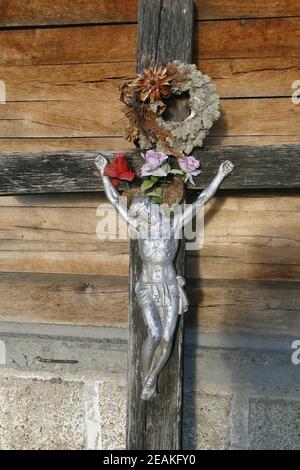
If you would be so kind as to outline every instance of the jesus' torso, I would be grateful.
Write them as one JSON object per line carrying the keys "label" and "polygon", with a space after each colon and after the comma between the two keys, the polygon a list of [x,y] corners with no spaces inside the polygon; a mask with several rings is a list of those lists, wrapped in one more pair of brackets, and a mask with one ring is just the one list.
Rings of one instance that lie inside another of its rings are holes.
{"label": "jesus' torso", "polygon": [[178,241],[173,238],[166,239],[139,239],[139,248],[143,264],[142,268],[141,281],[145,283],[154,282],[174,282],[176,279],[176,271],[173,264],[178,248]]}

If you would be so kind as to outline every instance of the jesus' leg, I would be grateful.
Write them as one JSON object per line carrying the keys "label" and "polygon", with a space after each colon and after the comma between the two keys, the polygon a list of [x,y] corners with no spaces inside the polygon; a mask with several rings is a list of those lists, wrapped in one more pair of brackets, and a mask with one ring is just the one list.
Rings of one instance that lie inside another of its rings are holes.
{"label": "jesus' leg", "polygon": [[172,348],[173,338],[178,320],[179,304],[178,289],[177,284],[173,286],[169,286],[171,305],[165,308],[165,315],[163,319],[163,328],[162,337],[153,357],[151,367],[144,388],[144,394],[148,395],[147,399],[151,398],[151,393],[156,385],[159,374],[169,358]]}
{"label": "jesus' leg", "polygon": [[143,315],[144,322],[147,328],[147,337],[143,344],[142,353],[142,374],[143,386],[145,385],[145,381],[149,374],[152,361],[155,351],[159,344],[162,336],[162,326],[158,310],[152,298],[150,285],[145,285],[138,283],[135,290],[136,290],[137,299]]}

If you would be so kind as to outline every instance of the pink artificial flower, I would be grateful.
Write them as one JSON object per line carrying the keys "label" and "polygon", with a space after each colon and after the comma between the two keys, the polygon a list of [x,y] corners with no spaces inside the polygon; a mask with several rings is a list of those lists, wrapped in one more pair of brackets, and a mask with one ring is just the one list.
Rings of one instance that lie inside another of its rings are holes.
{"label": "pink artificial flower", "polygon": [[192,183],[191,184],[195,185],[194,181],[193,180],[193,176],[198,176],[201,172],[200,168],[199,170],[200,163],[197,159],[192,156],[185,156],[183,157],[178,159],[179,165],[181,169],[186,175],[185,181],[187,182],[188,180]]}
{"label": "pink artificial flower", "polygon": [[144,177],[151,176],[155,176],[162,177],[167,176],[167,172],[164,169],[160,168],[163,163],[168,159],[168,155],[162,152],[152,150],[148,150],[145,155],[143,153],[142,155],[146,162],[142,167],[141,170],[141,176]]}

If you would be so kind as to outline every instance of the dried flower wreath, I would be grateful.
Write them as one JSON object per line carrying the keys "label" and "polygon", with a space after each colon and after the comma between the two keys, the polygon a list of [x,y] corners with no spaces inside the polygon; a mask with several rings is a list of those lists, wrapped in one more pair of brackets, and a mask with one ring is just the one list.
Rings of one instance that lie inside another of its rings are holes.
{"label": "dried flower wreath", "polygon": [[[127,139],[136,143],[143,149],[155,148],[180,158],[184,154],[190,154],[194,147],[202,146],[203,140],[214,123],[220,116],[219,105],[219,98],[210,78],[198,71],[195,65],[184,64],[176,61],[163,67],[152,65],[133,81],[124,83],[121,87],[121,100],[125,105],[125,113],[129,122]],[[184,121],[169,121],[164,118],[168,105],[173,99],[183,95],[188,95],[187,104],[190,110],[189,114]]]}
{"label": "dried flower wreath", "polygon": [[[213,124],[220,117],[219,104],[219,98],[209,76],[203,75],[194,65],[184,64],[176,61],[163,66],[152,65],[133,80],[123,83],[120,88],[120,98],[125,106],[124,112],[129,121],[126,137],[144,151],[141,155],[143,162],[138,176],[142,181],[140,187],[131,190],[131,196],[144,193],[158,203],[174,204],[182,199],[184,183],[189,182],[193,184],[193,176],[197,176],[200,172],[200,162],[190,154],[194,148],[203,145],[203,141]],[[122,180],[133,181],[134,174],[126,161],[124,154],[117,154],[114,163],[106,166],[106,174],[111,177],[114,184],[118,184]],[[187,106],[187,117],[183,120],[169,120],[168,113],[175,101],[184,97],[183,103]]]}

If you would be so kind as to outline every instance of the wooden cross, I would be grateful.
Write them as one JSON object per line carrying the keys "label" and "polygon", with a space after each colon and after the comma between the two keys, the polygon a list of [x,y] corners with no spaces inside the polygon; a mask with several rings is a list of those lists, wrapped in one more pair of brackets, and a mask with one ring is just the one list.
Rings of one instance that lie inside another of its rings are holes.
{"label": "wooden cross", "polygon": [[[139,354],[144,336],[145,328],[132,290],[141,266],[136,242],[132,241],[130,252],[130,291],[129,324],[130,335],[128,383],[128,434],[127,445],[128,449],[179,449],[181,444],[183,318],[179,322],[172,355],[160,378],[160,394],[155,400],[148,402],[141,402],[140,358]],[[9,153],[0,153],[0,194],[28,194],[93,191],[99,191],[99,176],[94,166],[95,152],[39,153],[35,154]],[[235,165],[235,171],[222,187],[229,189],[291,189],[300,187],[300,174],[299,145],[282,145],[278,146],[257,146],[217,147],[197,150],[194,154],[201,158],[202,174],[195,179],[195,190],[202,189],[211,179],[221,161],[229,158]],[[138,36],[138,72],[146,67],[153,58],[156,63],[163,63],[176,59],[186,62],[192,62],[193,0],[140,0]],[[177,259],[177,269],[179,273],[184,273],[184,243],[182,243]],[[128,158],[134,170],[139,152],[131,152]],[[104,152],[108,158],[116,151]]]}
{"label": "wooden cross", "polygon": [[[171,356],[160,375],[159,380],[159,394],[155,399],[148,401],[141,400],[141,372],[142,368],[140,351],[145,338],[145,328],[134,290],[137,281],[140,276],[141,266],[137,240],[132,240],[130,246],[129,324],[128,394],[127,449],[181,449],[182,393],[182,372],[184,319],[182,315],[179,319]],[[140,0],[138,31],[137,72],[141,72],[148,66],[152,60],[158,65],[162,65],[174,60],[179,60],[185,63],[190,63],[192,59],[193,11],[193,0]],[[185,258],[185,244],[182,239],[179,249],[176,262],[177,273],[184,276]],[[180,115],[180,108],[175,111],[177,120],[185,117]]]}

